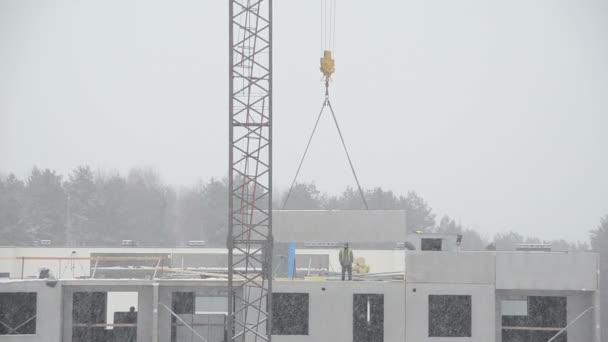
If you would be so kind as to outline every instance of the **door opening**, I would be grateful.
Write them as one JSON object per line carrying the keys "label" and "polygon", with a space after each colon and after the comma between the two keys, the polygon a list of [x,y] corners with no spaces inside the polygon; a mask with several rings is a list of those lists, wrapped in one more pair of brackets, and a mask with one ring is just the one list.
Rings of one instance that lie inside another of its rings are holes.
{"label": "door opening", "polygon": [[383,342],[384,324],[384,298],[383,294],[353,294],[353,342]]}

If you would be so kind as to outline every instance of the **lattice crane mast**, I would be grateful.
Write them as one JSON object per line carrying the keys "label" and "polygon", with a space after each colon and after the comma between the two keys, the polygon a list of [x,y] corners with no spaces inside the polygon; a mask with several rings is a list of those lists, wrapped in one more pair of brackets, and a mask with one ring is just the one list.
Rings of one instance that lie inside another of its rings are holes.
{"label": "lattice crane mast", "polygon": [[272,285],[271,262],[273,240],[272,235],[272,0],[229,0],[229,147],[229,222],[227,243],[228,253],[228,282],[229,292],[227,326],[227,341],[270,341],[271,337]]}

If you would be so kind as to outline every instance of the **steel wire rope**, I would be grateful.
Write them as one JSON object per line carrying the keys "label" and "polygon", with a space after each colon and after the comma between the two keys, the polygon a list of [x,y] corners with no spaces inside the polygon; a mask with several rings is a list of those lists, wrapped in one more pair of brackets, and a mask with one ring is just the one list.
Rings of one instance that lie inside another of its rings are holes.
{"label": "steel wire rope", "polygon": [[330,5],[329,0],[325,0],[324,14],[325,18],[325,48],[326,50],[329,45],[329,31],[328,29],[329,25],[329,21],[328,8]]}
{"label": "steel wire rope", "polygon": [[327,50],[333,51],[335,47],[335,40],[336,12],[336,0],[321,0],[321,43],[322,51]]}
{"label": "steel wire rope", "polygon": [[332,28],[331,36],[332,38],[331,49],[333,52],[335,57],[335,43],[336,37],[335,33],[336,21],[336,4],[337,0],[332,0],[333,7]]}
{"label": "steel wire rope", "polygon": [[324,19],[323,15],[324,11],[324,0],[321,0],[319,1],[320,5],[320,43],[321,51],[325,50],[324,49],[324,40],[323,42],[324,36]]}
{"label": "steel wire rope", "polygon": [[295,185],[296,181],[306,156],[317,128],[325,107],[327,102],[327,97],[324,101],[315,123],[311,134],[309,138],[305,149],[303,155],[300,160],[297,170],[292,182],[285,199],[283,205],[282,209],[285,209],[288,201]]}
{"label": "steel wire rope", "polygon": [[326,3],[325,8],[325,15],[326,19],[325,24],[326,35],[325,50],[329,49],[330,45],[331,35],[330,36],[331,18],[331,0],[326,0],[325,3]]}
{"label": "steel wire rope", "polygon": [[340,139],[356,183],[358,188],[359,193],[366,210],[370,210],[369,209],[364,193],[357,176],[355,168],[349,153],[340,127],[329,98],[328,83],[326,80],[326,92],[324,101],[310,136],[304,152],[300,160],[297,170],[287,194],[282,209],[285,209],[297,180],[300,171],[306,156],[322,115],[326,107],[328,107],[332,116],[334,122]]}
{"label": "steel wire rope", "polygon": [[364,204],[366,210],[369,210],[369,208],[362,189],[349,153],[344,139],[339,125],[332,106],[328,98],[327,103],[331,113],[339,135],[341,141],[346,155],[352,172],[356,182],[362,200]]}
{"label": "steel wire rope", "polygon": [[321,42],[322,50],[326,49],[325,48],[326,28],[326,20],[325,16],[326,10],[325,12],[326,4],[326,0],[321,0],[321,27],[321,34],[322,32],[321,38]]}

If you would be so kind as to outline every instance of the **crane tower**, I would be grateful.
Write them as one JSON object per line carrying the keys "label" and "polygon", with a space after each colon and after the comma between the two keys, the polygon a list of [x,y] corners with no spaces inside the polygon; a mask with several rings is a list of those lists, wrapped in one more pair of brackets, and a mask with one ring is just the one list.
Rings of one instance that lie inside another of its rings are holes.
{"label": "crane tower", "polygon": [[272,282],[271,261],[273,240],[272,235],[272,0],[230,0],[229,7],[229,145],[229,229],[227,242],[229,267],[228,278],[229,295],[228,306],[227,341],[271,341],[271,304]]}

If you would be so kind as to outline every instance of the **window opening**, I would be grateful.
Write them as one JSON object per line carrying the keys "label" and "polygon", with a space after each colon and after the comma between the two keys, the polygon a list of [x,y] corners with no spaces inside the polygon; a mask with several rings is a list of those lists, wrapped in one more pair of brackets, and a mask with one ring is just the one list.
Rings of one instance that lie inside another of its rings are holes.
{"label": "window opening", "polygon": [[178,320],[172,313],[171,318],[171,342],[199,341],[201,336],[208,341],[223,341],[225,336],[225,332],[224,328],[226,324],[227,296],[226,290],[212,290],[203,292],[172,292],[172,306],[171,310],[180,318]]}
{"label": "window opening", "polygon": [[441,251],[442,249],[442,239],[436,238],[422,238],[421,241],[421,250],[424,251]]}
{"label": "window opening", "polygon": [[[516,342],[520,341],[535,342],[545,342],[548,340],[567,325],[567,298],[555,296],[530,296],[526,297],[527,309],[526,315],[517,315],[512,313],[522,313],[520,312],[510,312],[509,300],[505,300],[501,301],[502,322],[502,342]],[[556,338],[553,342],[567,342],[567,334],[563,333]],[[507,301],[507,310],[502,307]]]}
{"label": "window opening", "polygon": [[36,334],[37,300],[37,294],[34,292],[5,292],[0,294],[0,335],[23,335]]}
{"label": "window opening", "polygon": [[471,295],[429,295],[429,337],[471,337]]}
{"label": "window opening", "polygon": [[72,342],[105,342],[107,341],[135,342],[137,335],[138,292],[73,292],[72,327]]}
{"label": "window opening", "polygon": [[353,294],[353,342],[383,342],[384,326],[384,295],[380,294]]}
{"label": "window opening", "polygon": [[306,293],[272,293],[272,335],[309,335],[309,295]]}

